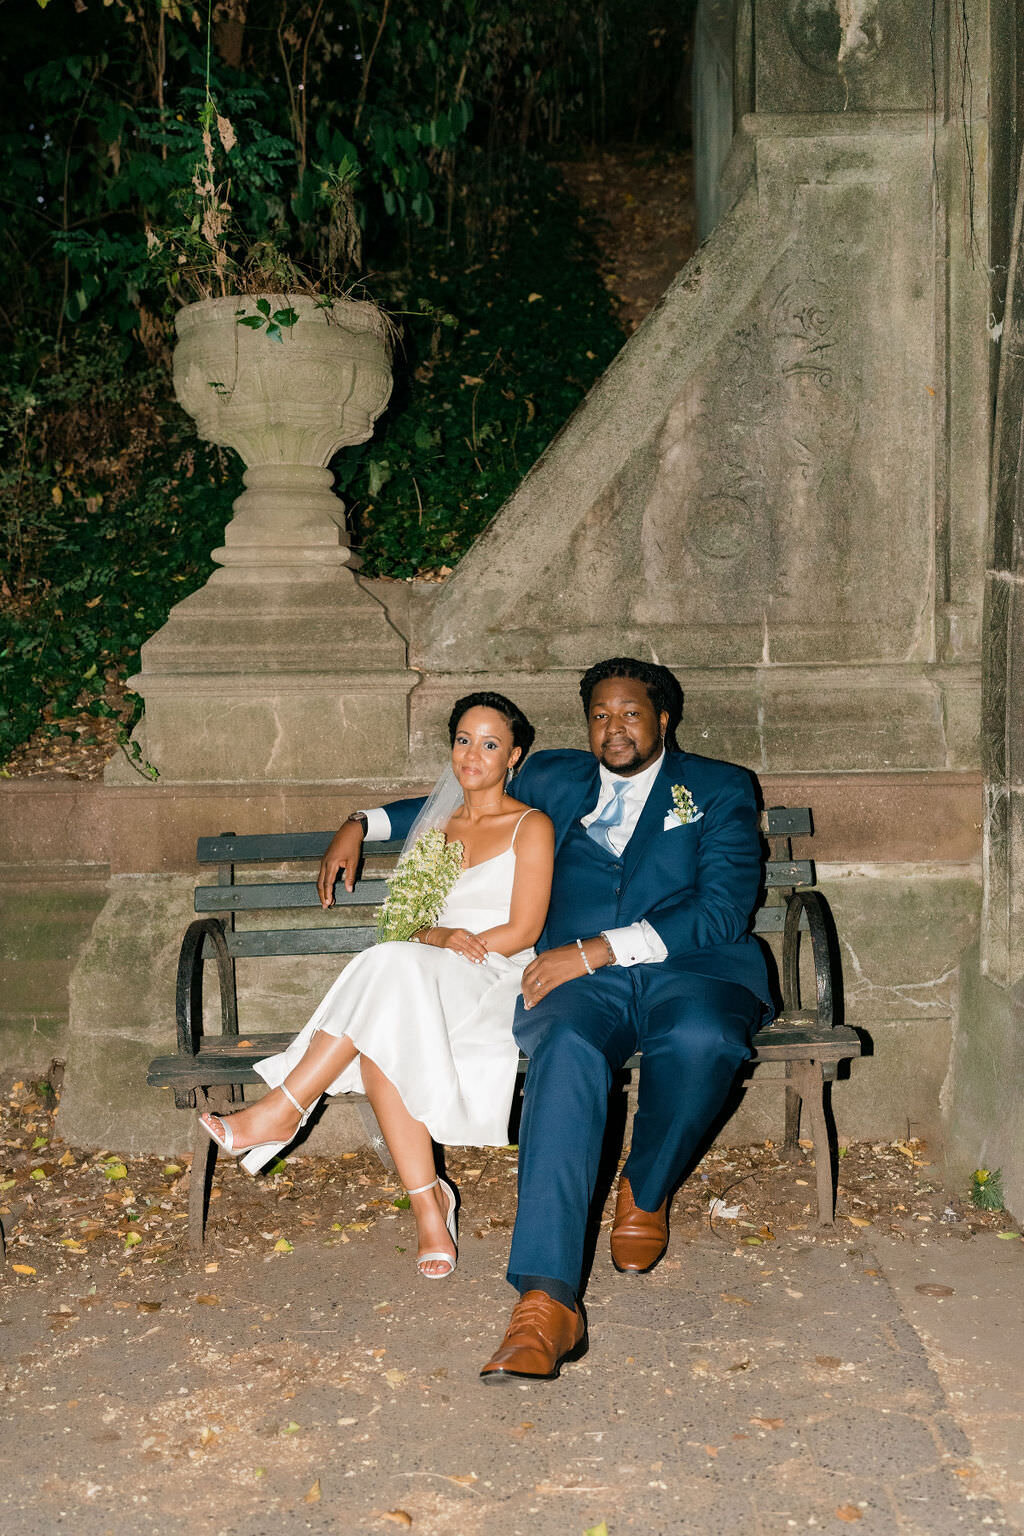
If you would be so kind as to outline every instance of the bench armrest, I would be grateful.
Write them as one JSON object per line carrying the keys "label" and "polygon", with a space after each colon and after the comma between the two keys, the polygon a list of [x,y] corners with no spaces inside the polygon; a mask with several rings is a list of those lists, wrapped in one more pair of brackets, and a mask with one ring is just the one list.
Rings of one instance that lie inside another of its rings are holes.
{"label": "bench armrest", "polygon": [[191,922],[184,936],[178,962],[176,989],[177,1042],[179,1055],[192,1058],[197,1054],[203,1030],[203,1003],[204,947],[207,940],[211,943],[216,961],[220,994],[222,1034],[238,1035],[238,1026],[233,963],[228,951],[223,922],[215,918],[203,918]]}
{"label": "bench armrest", "polygon": [[787,1014],[800,1011],[800,919],[805,913],[811,944],[816,988],[817,1024],[831,1029],[835,1023],[832,964],[834,925],[828,903],[819,892],[799,890],[792,893],[787,903],[783,936],[782,981],[784,1008]]}

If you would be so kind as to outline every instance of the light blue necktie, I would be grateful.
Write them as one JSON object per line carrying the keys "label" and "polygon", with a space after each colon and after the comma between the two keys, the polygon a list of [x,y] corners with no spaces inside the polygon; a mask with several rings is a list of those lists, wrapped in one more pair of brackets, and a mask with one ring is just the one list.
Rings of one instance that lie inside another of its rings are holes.
{"label": "light blue necktie", "polygon": [[629,785],[629,779],[618,779],[612,784],[613,796],[599,816],[586,829],[588,835],[608,852],[616,856],[616,851],[612,846],[608,836],[610,830],[621,825],[625,816],[625,806],[624,797]]}

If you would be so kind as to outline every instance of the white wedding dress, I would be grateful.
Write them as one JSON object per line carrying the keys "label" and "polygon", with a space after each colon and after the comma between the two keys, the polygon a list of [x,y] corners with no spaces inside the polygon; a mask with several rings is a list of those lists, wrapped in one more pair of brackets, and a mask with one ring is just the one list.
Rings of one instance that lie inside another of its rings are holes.
{"label": "white wedding dress", "polygon": [[[436,1142],[452,1145],[506,1145],[508,1125],[519,1053],[511,1032],[522,970],[535,954],[531,948],[509,958],[491,953],[483,964],[475,964],[453,951],[413,942],[387,942],[360,953],[343,970],[307,1024],[285,1051],[255,1063],[255,1071],[272,1087],[279,1086],[301,1058],[316,1031],[349,1037],[395,1086],[411,1115],[425,1124]],[[505,852],[461,872],[446,901],[437,924],[479,932],[508,922],[515,869],[515,837],[524,813]],[[359,1056],[325,1090],[330,1094],[363,1091]]]}

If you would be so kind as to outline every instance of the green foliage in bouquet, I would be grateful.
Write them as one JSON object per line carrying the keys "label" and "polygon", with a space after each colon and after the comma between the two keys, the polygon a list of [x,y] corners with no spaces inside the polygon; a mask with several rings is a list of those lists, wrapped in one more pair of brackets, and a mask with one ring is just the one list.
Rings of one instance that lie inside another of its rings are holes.
{"label": "green foliage in bouquet", "polygon": [[393,875],[388,879],[388,897],[376,913],[378,941],[406,941],[420,928],[434,926],[446,899],[461,872],[464,846],[458,841],[446,843],[443,829],[436,828],[422,835],[399,863]]}

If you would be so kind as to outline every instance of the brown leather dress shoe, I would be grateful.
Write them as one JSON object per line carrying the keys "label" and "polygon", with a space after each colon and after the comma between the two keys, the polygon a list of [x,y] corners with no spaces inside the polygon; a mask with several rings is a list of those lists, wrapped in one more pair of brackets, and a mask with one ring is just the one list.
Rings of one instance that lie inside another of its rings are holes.
{"label": "brown leather dress shoe", "polygon": [[486,1382],[514,1378],[549,1380],[557,1377],[564,1362],[580,1359],[587,1349],[586,1325],[580,1307],[570,1309],[538,1289],[525,1292],[513,1310],[509,1326],[500,1347],[479,1373]]}
{"label": "brown leather dress shoe", "polygon": [[643,1274],[653,1268],[664,1254],[668,1243],[667,1200],[654,1212],[643,1211],[635,1204],[629,1180],[620,1176],[614,1219],[610,1237],[611,1255],[615,1268],[622,1273]]}

